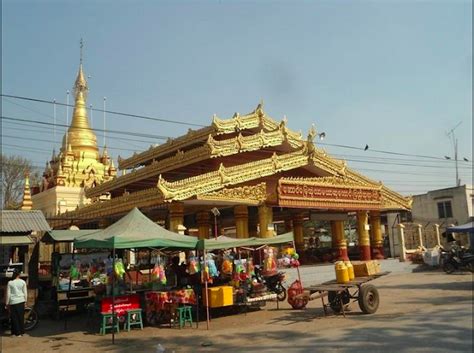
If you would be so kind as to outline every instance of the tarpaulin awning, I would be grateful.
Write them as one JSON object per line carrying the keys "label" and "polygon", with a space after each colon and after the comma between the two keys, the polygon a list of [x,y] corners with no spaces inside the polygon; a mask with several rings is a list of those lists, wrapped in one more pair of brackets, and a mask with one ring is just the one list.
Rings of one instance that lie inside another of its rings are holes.
{"label": "tarpaulin awning", "polygon": [[79,230],[52,230],[48,232],[42,237],[41,241],[46,243],[59,242],[73,242],[75,238],[79,237],[100,231],[100,229],[83,229]]}
{"label": "tarpaulin awning", "polygon": [[462,233],[473,233],[474,231],[474,222],[469,222],[467,223],[462,225],[450,227],[447,228],[447,232]]}
{"label": "tarpaulin awning", "polygon": [[6,235],[8,236],[1,235],[0,238],[0,245],[8,245],[12,246],[19,245],[27,245],[34,244],[34,241],[27,235]]}
{"label": "tarpaulin awning", "polygon": [[220,236],[216,238],[199,240],[198,243],[198,248],[203,249],[210,250],[225,249],[241,247],[255,247],[265,245],[272,245],[293,242],[294,238],[293,231],[273,237],[265,238],[250,237],[252,238],[232,238],[224,236]]}
{"label": "tarpaulin awning", "polygon": [[77,248],[103,248],[112,249],[155,248],[174,248],[191,249],[196,248],[197,238],[195,237],[183,235],[169,231],[155,223],[148,218],[136,208],[135,208],[125,216],[110,226],[103,230],[88,234],[75,238],[74,245]]}

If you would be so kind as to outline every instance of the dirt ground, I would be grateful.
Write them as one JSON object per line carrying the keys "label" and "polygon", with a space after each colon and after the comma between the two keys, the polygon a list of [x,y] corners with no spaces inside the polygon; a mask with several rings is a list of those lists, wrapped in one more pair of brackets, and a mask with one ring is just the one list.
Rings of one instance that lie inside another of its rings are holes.
{"label": "dirt ground", "polygon": [[86,317],[76,316],[72,318],[66,332],[62,321],[41,321],[38,327],[24,338],[1,337],[2,352],[8,353],[43,352],[79,353],[112,352],[122,353],[135,352],[157,353],[157,345],[161,344],[166,353],[209,352],[257,352],[261,353],[272,352],[411,352],[473,352],[472,326],[473,322],[472,274],[456,274],[448,275],[439,271],[422,271],[403,274],[392,274],[373,281],[379,290],[381,297],[380,309],[373,315],[362,315],[357,303],[353,304],[346,318],[339,315],[324,316],[320,300],[311,301],[305,310],[292,310],[285,301],[277,311],[274,303],[269,303],[264,309],[248,313],[216,318],[211,321],[211,329],[207,331],[205,322],[200,322],[198,329],[188,327],[184,329],[147,327],[143,331],[121,332],[116,335],[115,345],[111,345],[111,335],[102,336],[88,332]]}

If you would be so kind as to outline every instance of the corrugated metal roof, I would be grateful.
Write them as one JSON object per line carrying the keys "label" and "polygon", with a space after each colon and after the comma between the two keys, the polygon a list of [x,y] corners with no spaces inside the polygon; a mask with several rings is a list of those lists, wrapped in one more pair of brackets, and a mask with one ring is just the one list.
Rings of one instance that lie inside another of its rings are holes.
{"label": "corrugated metal roof", "polygon": [[7,236],[0,236],[0,245],[25,245],[34,244],[34,242],[29,236],[25,235],[16,235],[12,236],[11,235]]}
{"label": "corrugated metal roof", "polygon": [[25,211],[23,210],[2,210],[1,213],[0,224],[1,232],[7,232],[11,233],[18,232],[45,231],[51,230],[51,228],[47,222],[42,212],[38,210]]}

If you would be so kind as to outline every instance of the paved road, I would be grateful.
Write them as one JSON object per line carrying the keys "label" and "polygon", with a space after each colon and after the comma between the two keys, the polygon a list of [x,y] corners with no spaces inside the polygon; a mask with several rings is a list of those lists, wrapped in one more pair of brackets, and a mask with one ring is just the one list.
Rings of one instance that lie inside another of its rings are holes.
{"label": "paved road", "polygon": [[[156,347],[159,343],[166,349],[165,353],[215,353],[219,352],[232,353],[310,353],[314,352],[335,353],[379,352],[388,353],[425,353],[472,352],[472,284],[472,274],[458,274],[448,275],[439,271],[409,272],[416,267],[389,260],[382,264],[383,270],[391,270],[392,274],[378,279],[373,282],[379,288],[381,303],[378,311],[372,315],[363,315],[355,302],[346,318],[339,315],[324,316],[319,300],[311,301],[305,310],[291,310],[285,302],[281,310],[276,310],[272,302],[263,310],[237,315],[224,316],[212,319],[210,331],[206,330],[205,322],[201,322],[198,328],[175,329],[148,327],[141,331],[119,332],[115,345],[111,345],[111,335],[101,336],[92,333],[84,317],[71,317],[68,331],[64,331],[62,322],[42,321],[37,329],[31,332],[30,337],[18,339],[8,337],[1,339],[4,353],[45,352],[78,353],[102,353],[106,352],[127,353],[157,353]],[[334,277],[332,266],[304,267],[301,272],[308,276],[315,275],[315,284]],[[304,279],[309,285],[311,279]]]}

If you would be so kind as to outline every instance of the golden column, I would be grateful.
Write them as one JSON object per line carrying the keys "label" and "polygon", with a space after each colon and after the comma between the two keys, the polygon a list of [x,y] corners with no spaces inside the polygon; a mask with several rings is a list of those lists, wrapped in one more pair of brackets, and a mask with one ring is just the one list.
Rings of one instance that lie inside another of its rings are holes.
{"label": "golden column", "polygon": [[184,225],[184,204],[180,202],[171,202],[168,207],[169,211],[169,225],[170,231],[178,233],[178,226],[180,225]]}
{"label": "golden column", "polygon": [[196,220],[198,227],[198,235],[199,239],[208,239],[210,235],[211,217],[210,212],[206,211],[199,211],[196,215]]}
{"label": "golden column", "polygon": [[271,237],[274,235],[272,230],[269,231],[268,228],[273,222],[273,219],[272,208],[264,204],[262,204],[258,209],[259,225],[260,228],[259,237],[264,238]]}
{"label": "golden column", "polygon": [[334,249],[336,252],[338,260],[347,261],[349,260],[348,256],[347,247],[347,243],[345,238],[344,229],[344,221],[339,220],[331,221],[332,237],[333,239]]}
{"label": "golden column", "polygon": [[293,230],[295,242],[295,245],[297,252],[301,253],[304,249],[304,230],[303,226],[304,220],[304,213],[297,213],[293,215]]}
{"label": "golden column", "polygon": [[238,205],[234,207],[234,214],[236,229],[236,237],[239,238],[248,238],[249,236],[249,228],[248,207],[245,205]]}
{"label": "golden column", "polygon": [[357,227],[359,238],[358,240],[360,253],[360,259],[364,261],[366,260],[370,260],[371,258],[370,243],[370,239],[368,229],[368,215],[367,211],[357,211]]}
{"label": "golden column", "polygon": [[381,229],[380,212],[378,211],[372,211],[369,213],[370,219],[370,233],[372,253],[372,257],[375,259],[384,259],[383,241]]}

